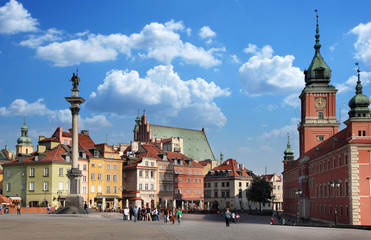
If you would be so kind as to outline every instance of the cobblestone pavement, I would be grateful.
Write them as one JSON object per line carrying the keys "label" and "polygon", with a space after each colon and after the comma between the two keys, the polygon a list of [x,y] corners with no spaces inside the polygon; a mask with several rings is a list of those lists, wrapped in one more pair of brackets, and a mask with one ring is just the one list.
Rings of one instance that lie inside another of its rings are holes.
{"label": "cobblestone pavement", "polygon": [[229,228],[225,227],[223,216],[213,215],[184,215],[181,224],[171,224],[165,225],[163,221],[157,222],[142,222],[122,221],[122,214],[114,213],[95,213],[87,215],[58,215],[36,214],[23,214],[19,216],[12,214],[0,216],[0,240],[34,239],[41,240],[51,239],[55,240],[64,239],[72,240],[70,239],[88,240],[97,239],[101,240],[118,239],[228,239],[246,239],[250,240],[271,239],[282,239],[286,240],[295,239],[326,239],[347,240],[349,239],[366,240],[371,240],[371,231],[351,229],[340,229],[328,228],[269,225],[269,216],[242,216],[242,222],[237,224],[232,224]]}

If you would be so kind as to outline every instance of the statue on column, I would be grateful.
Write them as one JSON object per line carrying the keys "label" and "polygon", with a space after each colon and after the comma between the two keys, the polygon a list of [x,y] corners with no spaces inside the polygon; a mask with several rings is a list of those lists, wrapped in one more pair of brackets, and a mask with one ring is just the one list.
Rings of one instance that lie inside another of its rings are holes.
{"label": "statue on column", "polygon": [[71,81],[73,86],[73,90],[78,90],[78,88],[80,80],[77,74],[76,73],[76,76],[74,72],[73,75],[70,81]]}

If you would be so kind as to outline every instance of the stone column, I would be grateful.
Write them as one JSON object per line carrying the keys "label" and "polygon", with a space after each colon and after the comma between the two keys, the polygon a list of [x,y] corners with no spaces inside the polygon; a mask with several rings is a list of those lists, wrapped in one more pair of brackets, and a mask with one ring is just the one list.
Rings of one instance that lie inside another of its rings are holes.
{"label": "stone column", "polygon": [[78,114],[80,110],[79,106],[85,101],[83,98],[78,96],[78,91],[79,93],[78,87],[80,80],[77,75],[73,74],[71,81],[73,83],[72,96],[70,97],[65,97],[66,101],[72,104],[70,108],[72,116],[72,167],[70,171],[68,171],[67,175],[70,181],[69,194],[66,198],[66,208],[69,209],[66,213],[83,213],[83,199],[80,193],[80,179],[82,175],[80,170],[78,168],[78,159],[79,155],[78,146]]}

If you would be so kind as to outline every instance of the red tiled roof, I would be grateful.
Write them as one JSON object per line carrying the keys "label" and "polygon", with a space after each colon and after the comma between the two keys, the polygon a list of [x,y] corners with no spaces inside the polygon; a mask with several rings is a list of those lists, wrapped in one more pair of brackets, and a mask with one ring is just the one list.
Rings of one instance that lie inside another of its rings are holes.
{"label": "red tiled roof", "polygon": [[335,134],[318,145],[305,153],[306,156],[310,157],[310,159],[314,159],[325,154],[341,147],[349,143],[347,139],[347,128],[346,128],[341,131]]}
{"label": "red tiled roof", "polygon": [[62,132],[62,137],[67,137],[72,138],[72,133],[68,132]]}
{"label": "red tiled roof", "polygon": [[50,150],[47,150],[46,152],[46,156],[38,162],[65,162],[65,160],[61,155],[64,153],[66,153],[66,150],[61,146],[63,145],[58,145],[58,146]]}
{"label": "red tiled roof", "polygon": [[92,139],[88,136],[82,134],[78,134],[78,137],[79,145],[82,149],[86,151],[87,156],[93,156],[93,155],[89,150],[89,148],[94,148],[95,146],[95,144]]}
{"label": "red tiled roof", "polygon": [[262,175],[262,177],[266,179],[268,182],[273,178],[274,174],[268,174],[266,175]]}
{"label": "red tiled roof", "polygon": [[52,137],[50,138],[46,138],[39,141],[39,143],[44,142],[54,141],[55,142],[60,142],[58,138],[56,137]]}
{"label": "red tiled roof", "polygon": [[199,161],[198,163],[203,166],[205,166],[210,163],[210,160],[202,160],[204,161]]}
{"label": "red tiled roof", "polygon": [[8,198],[7,197],[0,194],[0,204],[5,203],[8,205],[8,204],[12,204],[12,201]]}
{"label": "red tiled roof", "polygon": [[247,173],[248,169],[245,168],[241,169],[240,166],[241,166],[236,160],[232,159],[228,159],[220,165],[212,169],[212,170],[216,171],[223,170],[231,170],[231,173],[228,175],[231,177],[237,176],[235,177],[241,176],[237,172],[237,170],[242,170],[242,176],[244,177],[249,177],[251,176]]}

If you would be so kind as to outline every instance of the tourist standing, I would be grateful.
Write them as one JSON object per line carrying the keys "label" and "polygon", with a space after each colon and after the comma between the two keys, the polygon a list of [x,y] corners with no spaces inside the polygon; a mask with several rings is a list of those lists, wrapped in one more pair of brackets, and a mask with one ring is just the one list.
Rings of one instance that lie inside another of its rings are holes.
{"label": "tourist standing", "polygon": [[135,206],[134,205],[133,212],[134,218],[134,222],[137,222],[138,214],[138,208]]}
{"label": "tourist standing", "polygon": [[17,208],[17,215],[21,215],[21,203],[18,203]]}
{"label": "tourist standing", "polygon": [[166,225],[168,221],[168,218],[169,212],[167,208],[165,208],[164,211],[164,221]]}
{"label": "tourist standing", "polygon": [[152,220],[151,217],[151,210],[148,205],[147,208],[145,210],[146,215],[145,216],[146,220],[145,218],[146,221],[151,221]]}
{"label": "tourist standing", "polygon": [[0,204],[0,215],[4,214],[3,213],[3,204]]}
{"label": "tourist standing", "polygon": [[86,200],[84,203],[84,207],[83,214],[88,214],[88,206],[86,202]]}
{"label": "tourist standing", "polygon": [[230,224],[231,214],[229,210],[229,208],[227,208],[225,214],[226,227],[230,227]]}
{"label": "tourist standing", "polygon": [[129,211],[127,207],[125,207],[124,210],[124,216],[123,220],[128,220],[129,215]]}
{"label": "tourist standing", "polygon": [[176,215],[178,220],[178,225],[179,225],[181,221],[182,213],[181,208],[178,208],[177,213],[176,211]]}

